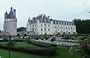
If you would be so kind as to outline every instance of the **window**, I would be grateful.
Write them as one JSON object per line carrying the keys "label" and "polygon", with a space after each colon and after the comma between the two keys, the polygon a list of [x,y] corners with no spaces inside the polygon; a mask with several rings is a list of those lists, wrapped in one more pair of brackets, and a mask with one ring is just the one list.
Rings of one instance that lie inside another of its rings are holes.
{"label": "window", "polygon": [[50,26],[49,24],[48,27]]}
{"label": "window", "polygon": [[36,25],[35,26],[36,28]]}
{"label": "window", "polygon": [[34,27],[34,25],[31,26]]}
{"label": "window", "polygon": [[67,24],[68,26],[68,21]]}
{"label": "window", "polygon": [[46,27],[45,26],[44,31],[46,31]]}
{"label": "window", "polygon": [[31,30],[34,31],[34,29]]}
{"label": "window", "polygon": [[55,24],[55,21],[52,23]]}
{"label": "window", "polygon": [[63,26],[63,21],[62,24]]}
{"label": "window", "polygon": [[47,30],[50,31],[50,29]]}
{"label": "window", "polygon": [[43,31],[42,27],[41,30],[42,31]]}
{"label": "window", "polygon": [[60,22],[59,23],[60,25]]}
{"label": "window", "polygon": [[45,25],[46,27],[46,24]]}
{"label": "window", "polygon": [[57,23],[58,25],[58,22]]}
{"label": "window", "polygon": [[42,23],[41,26],[43,26]]}
{"label": "window", "polygon": [[66,26],[66,21],[65,24]]}
{"label": "window", "polygon": [[59,25],[58,26],[59,28]]}

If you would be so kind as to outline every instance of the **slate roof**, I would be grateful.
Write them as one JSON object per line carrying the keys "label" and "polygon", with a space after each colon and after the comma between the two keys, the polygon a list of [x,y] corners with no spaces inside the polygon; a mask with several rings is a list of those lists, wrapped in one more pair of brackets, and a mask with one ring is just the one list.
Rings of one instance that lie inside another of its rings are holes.
{"label": "slate roof", "polygon": [[70,23],[74,23],[70,21],[69,21],[57,20],[53,19],[50,21],[61,22]]}
{"label": "slate roof", "polygon": [[7,10],[5,14],[6,16],[6,18],[16,18],[15,15],[14,10],[16,10],[11,7],[11,9],[8,15],[8,12],[7,14]]}

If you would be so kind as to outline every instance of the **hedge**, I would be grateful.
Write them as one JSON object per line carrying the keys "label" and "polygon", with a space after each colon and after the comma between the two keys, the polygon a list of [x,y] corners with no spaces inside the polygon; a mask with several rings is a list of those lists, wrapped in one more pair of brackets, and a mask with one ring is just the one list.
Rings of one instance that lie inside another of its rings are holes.
{"label": "hedge", "polygon": [[44,47],[56,47],[58,45],[54,44],[42,42],[32,41],[28,42],[30,43],[37,46]]}
{"label": "hedge", "polygon": [[[10,50],[15,51],[23,52],[28,53],[41,55],[52,55],[50,56],[55,55],[56,51],[56,48],[54,47],[44,48],[40,48],[30,47],[26,47],[14,46],[10,46]],[[9,46],[4,45],[0,45],[0,48],[8,50],[9,48]]]}
{"label": "hedge", "polygon": [[[13,40],[11,41],[18,42],[23,42],[23,40]],[[8,40],[0,40],[0,42],[6,42],[10,40]]]}

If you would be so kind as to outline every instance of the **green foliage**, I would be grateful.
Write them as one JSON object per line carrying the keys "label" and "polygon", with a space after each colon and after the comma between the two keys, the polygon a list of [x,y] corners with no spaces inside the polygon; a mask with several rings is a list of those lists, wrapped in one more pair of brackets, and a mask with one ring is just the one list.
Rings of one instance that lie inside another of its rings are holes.
{"label": "green foliage", "polygon": [[15,46],[15,42],[14,42],[10,40],[11,41],[7,41],[9,42],[5,45],[8,46]]}
{"label": "green foliage", "polygon": [[51,40],[51,42],[54,42],[56,39],[54,36]]}
{"label": "green foliage", "polygon": [[[54,47],[42,48],[29,47],[24,47],[14,46],[10,46],[10,50],[15,51],[23,52],[28,53],[41,55],[55,55],[56,51],[56,48]],[[5,49],[9,49],[9,46],[5,45],[0,45],[0,48]],[[44,53],[43,54],[43,52],[44,52]]]}
{"label": "green foliage", "polygon": [[38,37],[33,38],[37,40],[38,40]]}
{"label": "green foliage", "polygon": [[0,38],[4,37],[2,36],[4,35],[0,35]]}
{"label": "green foliage", "polygon": [[4,36],[3,39],[4,40],[8,40],[8,37]]}
{"label": "green foliage", "polygon": [[20,38],[22,36],[19,34],[17,34],[18,38]]}
{"label": "green foliage", "polygon": [[90,20],[84,20],[78,19],[74,19],[74,22],[77,28],[76,29],[78,34],[90,34]]}
{"label": "green foliage", "polygon": [[86,38],[83,42],[80,42],[80,46],[77,47],[79,51],[80,51],[82,56],[84,57],[82,58],[90,58],[90,37]]}
{"label": "green foliage", "polygon": [[49,37],[47,36],[46,35],[45,40],[48,40]]}
{"label": "green foliage", "polygon": [[[79,54],[81,53],[73,54],[75,55],[70,55],[68,51],[69,51],[69,47],[57,46],[57,51],[56,55],[48,56],[37,55],[33,54],[35,55],[31,54],[23,53],[21,52],[11,51],[11,58],[29,58],[27,57],[34,58],[81,58],[83,57]],[[4,58],[8,58],[8,50],[0,49],[0,56],[3,56]],[[20,43],[18,41],[18,45],[22,46],[20,45],[24,46],[22,45],[26,45],[28,44]],[[23,56],[20,56],[21,55]]]}
{"label": "green foliage", "polygon": [[19,27],[18,29],[17,27],[17,32],[24,31],[26,31],[26,28],[24,27]]}
{"label": "green foliage", "polygon": [[70,39],[70,37],[69,36],[65,36],[64,39]]}
{"label": "green foliage", "polygon": [[23,39],[26,38],[27,34],[26,33],[23,35]]}
{"label": "green foliage", "polygon": [[56,44],[52,44],[43,42],[31,41],[30,42],[30,43],[36,45],[36,46],[45,47],[56,47],[57,45]]}

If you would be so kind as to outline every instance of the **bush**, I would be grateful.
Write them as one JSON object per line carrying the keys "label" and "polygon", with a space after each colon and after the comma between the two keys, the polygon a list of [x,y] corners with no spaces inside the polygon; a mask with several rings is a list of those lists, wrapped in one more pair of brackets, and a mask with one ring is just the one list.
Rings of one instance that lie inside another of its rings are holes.
{"label": "bush", "polygon": [[56,39],[54,36],[51,40],[51,42],[55,41]]}
{"label": "bush", "polygon": [[88,37],[82,37],[81,40],[83,40],[87,38]]}
{"label": "bush", "polygon": [[[36,54],[41,55],[51,55],[51,56],[55,54],[56,52],[56,48],[54,47],[44,48],[40,48],[28,47],[30,48],[26,47],[22,47],[14,46],[10,46],[10,50],[15,51],[23,52],[28,53]],[[0,45],[0,48],[5,49],[7,49],[8,51],[9,47],[5,45]]]}
{"label": "bush", "polygon": [[70,37],[64,37],[64,39],[70,39]]}
{"label": "bush", "polygon": [[[23,40],[11,40],[14,42],[23,42]],[[0,42],[6,42],[10,40],[8,40],[0,40]]]}
{"label": "bush", "polygon": [[10,40],[11,41],[7,41],[9,42],[5,45],[8,46],[15,46],[15,42],[14,42]]}
{"label": "bush", "polygon": [[49,37],[48,38],[46,35],[45,40],[48,40]]}
{"label": "bush", "polygon": [[45,47],[56,47],[57,45],[56,44],[52,44],[43,42],[31,41],[30,42],[30,43],[36,45],[36,46]]}
{"label": "bush", "polygon": [[38,40],[38,37],[34,38],[34,39]]}

